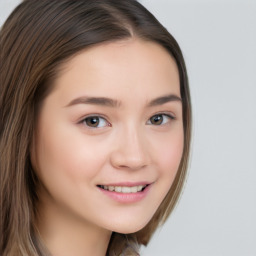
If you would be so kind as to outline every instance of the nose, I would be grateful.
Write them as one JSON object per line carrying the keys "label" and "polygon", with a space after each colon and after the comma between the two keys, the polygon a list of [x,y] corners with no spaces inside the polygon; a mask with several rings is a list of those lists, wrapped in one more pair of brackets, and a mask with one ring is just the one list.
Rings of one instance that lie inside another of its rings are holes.
{"label": "nose", "polygon": [[143,168],[149,164],[149,156],[146,141],[142,133],[137,130],[139,129],[131,128],[125,130],[116,137],[116,142],[113,148],[110,159],[112,166],[118,169],[126,169],[137,170]]}

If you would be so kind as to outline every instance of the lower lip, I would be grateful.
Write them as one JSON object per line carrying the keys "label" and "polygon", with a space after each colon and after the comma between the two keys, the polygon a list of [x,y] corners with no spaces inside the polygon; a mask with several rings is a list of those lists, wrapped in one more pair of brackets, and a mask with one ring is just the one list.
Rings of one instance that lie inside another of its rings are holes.
{"label": "lower lip", "polygon": [[148,193],[150,189],[152,184],[150,185],[149,185],[142,191],[134,193],[117,193],[119,192],[105,190],[101,188],[98,188],[100,191],[104,193],[104,194],[117,202],[122,203],[134,203],[140,201],[144,199]]}

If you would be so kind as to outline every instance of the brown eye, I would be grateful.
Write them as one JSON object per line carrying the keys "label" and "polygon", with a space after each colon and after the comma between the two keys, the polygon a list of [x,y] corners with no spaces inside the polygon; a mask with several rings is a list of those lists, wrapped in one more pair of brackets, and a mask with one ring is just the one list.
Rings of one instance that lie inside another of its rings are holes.
{"label": "brown eye", "polygon": [[147,121],[148,126],[149,125],[163,125],[171,121],[171,120],[175,120],[175,117],[169,114],[157,114],[153,116]]}
{"label": "brown eye", "polygon": [[85,118],[83,121],[84,124],[89,127],[94,128],[100,128],[104,127],[109,126],[109,124],[104,118],[97,116],[92,116]]}
{"label": "brown eye", "polygon": [[89,117],[84,120],[87,126],[93,127],[97,127],[99,123],[99,118],[97,117]]}
{"label": "brown eye", "polygon": [[156,125],[161,125],[163,121],[163,115],[154,115],[156,116],[152,116],[150,119],[151,124]]}

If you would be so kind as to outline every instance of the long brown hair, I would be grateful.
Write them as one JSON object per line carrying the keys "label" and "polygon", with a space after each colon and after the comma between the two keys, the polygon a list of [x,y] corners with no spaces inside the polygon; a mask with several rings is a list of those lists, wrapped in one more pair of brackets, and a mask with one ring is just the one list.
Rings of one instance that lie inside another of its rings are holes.
{"label": "long brown hair", "polygon": [[188,163],[191,132],[191,107],[186,68],[181,51],[176,41],[151,13],[135,0],[24,0],[11,14],[3,26],[0,33],[0,176],[0,255],[48,255],[40,241],[35,228],[36,204],[38,198],[36,194],[37,178],[31,166],[30,159],[30,146],[40,104],[52,89],[51,82],[56,75],[61,64],[71,57],[88,47],[102,43],[134,37],[155,42],[164,47],[175,60],[179,70],[180,86],[183,108],[184,144],[183,156],[175,179],[168,193],[150,222],[141,230],[135,233],[126,235],[114,233],[111,238],[107,255],[137,255],[138,249],[136,245],[147,244],[157,227],[164,222],[172,211],[181,193],[185,178]]}

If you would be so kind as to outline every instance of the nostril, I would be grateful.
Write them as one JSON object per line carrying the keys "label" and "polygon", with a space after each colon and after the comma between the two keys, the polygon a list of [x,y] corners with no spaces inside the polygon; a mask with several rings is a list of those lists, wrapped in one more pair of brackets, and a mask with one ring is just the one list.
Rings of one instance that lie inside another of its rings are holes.
{"label": "nostril", "polygon": [[110,159],[111,163],[115,168],[120,169],[126,169],[137,170],[143,168],[148,165],[150,160],[150,156],[148,151],[147,146],[143,140],[143,135],[139,136],[136,131],[128,131],[124,134],[123,132],[122,136],[118,136],[117,142],[114,146],[112,151],[111,152]]}
{"label": "nostril", "polygon": [[147,162],[145,158],[143,157],[130,154],[123,152],[125,153],[118,152],[114,152],[111,156],[111,163],[115,168],[119,169],[123,169],[138,170],[144,168],[146,165],[147,167]]}

